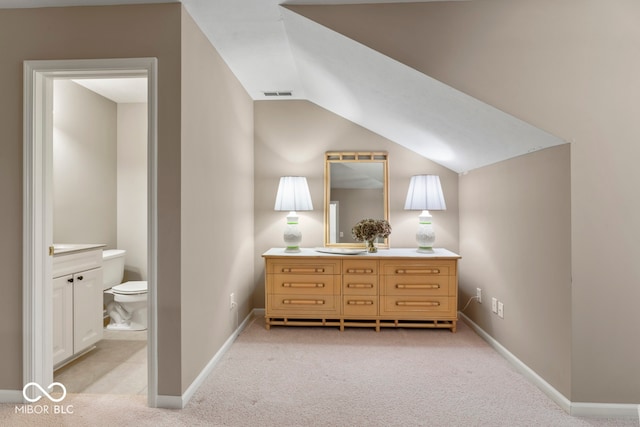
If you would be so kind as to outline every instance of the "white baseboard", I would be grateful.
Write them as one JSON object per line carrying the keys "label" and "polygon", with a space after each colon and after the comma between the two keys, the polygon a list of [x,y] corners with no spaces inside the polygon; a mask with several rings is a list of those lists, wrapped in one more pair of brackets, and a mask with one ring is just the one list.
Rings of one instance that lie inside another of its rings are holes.
{"label": "white baseboard", "polygon": [[254,309],[243,321],[229,337],[187,389],[182,396],[175,396],[157,395],[156,407],[170,409],[180,409],[184,408],[195,393],[231,346],[242,330],[247,327],[252,319],[259,316],[261,312],[264,316],[264,309]]}
{"label": "white baseboard", "polygon": [[595,403],[572,402],[571,406],[571,410],[570,414],[573,416],[582,417],[605,418],[636,418],[640,419],[640,405],[630,404]]}
{"label": "white baseboard", "polygon": [[601,418],[636,418],[640,417],[640,405],[632,404],[586,403],[578,402],[572,402],[547,382],[475,323],[463,313],[459,312],[461,319],[469,326],[495,350],[508,361],[531,382],[536,386],[564,410],[572,416]]}
{"label": "white baseboard", "polygon": [[[160,408],[175,409],[180,409],[184,408],[193,395],[211,372],[232,344],[243,329],[247,327],[251,320],[256,317],[264,316],[265,309],[254,309],[243,321],[227,340],[188,388],[182,396],[176,396],[158,395],[155,406]],[[14,403],[19,404],[24,403],[24,399],[22,390],[0,390],[0,403]]]}
{"label": "white baseboard", "polygon": [[156,399],[155,406],[156,408],[173,409],[183,409],[187,402],[183,403],[183,396],[178,396],[158,395]]}

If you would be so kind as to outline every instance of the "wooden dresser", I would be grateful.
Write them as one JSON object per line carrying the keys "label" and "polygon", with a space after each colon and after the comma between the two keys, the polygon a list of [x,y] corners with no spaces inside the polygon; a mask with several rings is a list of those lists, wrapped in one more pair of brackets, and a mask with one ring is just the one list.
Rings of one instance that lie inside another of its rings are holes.
{"label": "wooden dresser", "polygon": [[445,249],[437,248],[430,254],[417,253],[415,249],[396,249],[380,250],[376,253],[343,254],[319,252],[313,249],[304,249],[299,253],[285,253],[283,248],[273,248],[263,254],[265,262],[266,329],[273,325],[310,326],[338,326],[343,331],[345,326],[374,327],[378,331],[383,327],[446,328],[456,332],[458,287],[457,262],[460,256]]}

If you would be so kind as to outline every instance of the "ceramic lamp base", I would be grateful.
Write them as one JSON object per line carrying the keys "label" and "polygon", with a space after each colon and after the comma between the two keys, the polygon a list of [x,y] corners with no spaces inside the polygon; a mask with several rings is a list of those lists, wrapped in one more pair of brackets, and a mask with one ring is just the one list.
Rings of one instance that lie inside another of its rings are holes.
{"label": "ceramic lamp base", "polygon": [[291,253],[300,252],[299,246],[301,242],[302,238],[302,234],[298,226],[298,217],[295,212],[291,212],[287,217],[287,225],[285,226],[283,238],[286,246],[285,252]]}
{"label": "ceramic lamp base", "polygon": [[432,222],[431,221],[431,216],[427,211],[423,211],[419,218],[419,226],[416,235],[416,240],[418,244],[417,252],[422,253],[432,253],[433,251],[432,247],[436,237]]}

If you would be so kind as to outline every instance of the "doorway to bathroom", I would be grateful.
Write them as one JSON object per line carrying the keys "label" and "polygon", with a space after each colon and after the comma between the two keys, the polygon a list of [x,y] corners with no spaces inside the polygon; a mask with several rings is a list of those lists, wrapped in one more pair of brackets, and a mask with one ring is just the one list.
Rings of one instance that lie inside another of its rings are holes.
{"label": "doorway to bathroom", "polygon": [[[154,58],[101,60],[25,61],[25,165],[24,176],[25,186],[23,332],[24,383],[36,382],[45,386],[53,382],[53,330],[52,249],[54,243],[104,243],[110,248],[126,246],[129,253],[124,281],[146,280],[148,286],[148,331],[106,331],[93,351],[56,371],[55,381],[69,384],[70,392],[97,392],[127,394],[147,394],[149,406],[156,406],[157,395],[156,267],[156,164],[157,66]],[[99,99],[93,105],[98,111],[105,106],[112,113],[89,121],[80,119],[86,111],[78,103],[78,97]],[[121,102],[109,96],[129,96],[141,82],[144,87],[144,99],[128,99],[134,102]],[[108,380],[110,376],[137,378],[129,390],[120,388],[123,380]],[[122,95],[112,95],[117,88],[127,87]],[[101,382],[93,387],[86,386],[97,379]],[[79,151],[72,146],[83,140]]]}

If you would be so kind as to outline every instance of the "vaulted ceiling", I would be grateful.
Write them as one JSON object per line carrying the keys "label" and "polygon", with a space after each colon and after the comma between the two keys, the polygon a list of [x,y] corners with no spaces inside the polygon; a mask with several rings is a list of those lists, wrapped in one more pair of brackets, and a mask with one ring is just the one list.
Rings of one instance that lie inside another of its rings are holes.
{"label": "vaulted ceiling", "polygon": [[[463,172],[544,148],[564,143],[561,139],[465,94],[378,52],[298,14],[287,8],[287,4],[397,3],[404,0],[358,0],[344,1],[322,0],[181,0],[185,7],[254,100],[305,99],[397,143],[456,172]],[[0,0],[0,7],[31,7],[171,2],[161,0]]]}

